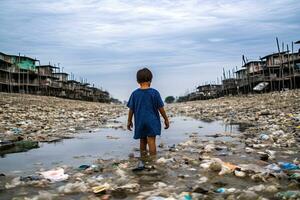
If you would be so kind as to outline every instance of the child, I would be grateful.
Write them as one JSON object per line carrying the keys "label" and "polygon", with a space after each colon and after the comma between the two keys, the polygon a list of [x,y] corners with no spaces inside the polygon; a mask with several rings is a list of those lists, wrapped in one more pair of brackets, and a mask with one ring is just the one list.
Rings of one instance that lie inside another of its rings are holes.
{"label": "child", "polygon": [[141,158],[144,158],[147,154],[147,146],[148,144],[150,156],[155,157],[156,153],[156,136],[161,134],[161,130],[160,113],[164,119],[165,129],[169,129],[169,121],[164,109],[164,104],[158,91],[150,87],[152,79],[152,74],[150,70],[145,67],[137,72],[136,78],[140,88],[136,89],[131,95],[127,105],[129,109],[127,129],[131,131],[133,126],[132,119],[134,114],[134,122],[135,128],[134,135],[134,139],[140,139],[140,148]]}

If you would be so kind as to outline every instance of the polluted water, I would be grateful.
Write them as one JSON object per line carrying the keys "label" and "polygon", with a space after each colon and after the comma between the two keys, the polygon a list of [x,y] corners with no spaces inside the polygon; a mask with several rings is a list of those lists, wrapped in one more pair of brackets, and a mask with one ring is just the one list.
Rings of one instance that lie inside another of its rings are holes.
{"label": "polluted water", "polygon": [[[162,136],[157,139],[158,153],[156,160],[145,160],[142,164],[139,158],[138,141],[132,140],[132,133],[125,130],[126,117],[110,117],[98,126],[99,130],[89,129],[72,135],[73,139],[64,139],[55,143],[44,143],[40,140],[39,147],[22,153],[5,154],[1,159],[0,194],[3,199],[146,199],[160,200],[169,199],[189,200],[194,199],[300,199],[300,191],[299,145],[300,137],[300,90],[252,95],[227,97],[203,101],[170,104],[165,108],[171,118],[171,129],[162,132]],[[119,116],[124,115],[125,107],[119,111]],[[108,109],[118,109],[112,107]]]}

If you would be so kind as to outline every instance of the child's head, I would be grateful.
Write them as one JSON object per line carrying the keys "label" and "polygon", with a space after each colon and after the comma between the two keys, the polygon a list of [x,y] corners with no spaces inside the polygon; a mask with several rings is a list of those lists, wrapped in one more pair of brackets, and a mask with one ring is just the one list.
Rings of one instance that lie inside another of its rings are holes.
{"label": "child's head", "polygon": [[152,79],[153,75],[152,77],[152,73],[148,68],[144,68],[139,70],[138,71],[136,76],[137,80],[137,81],[139,84],[144,83],[151,83]]}

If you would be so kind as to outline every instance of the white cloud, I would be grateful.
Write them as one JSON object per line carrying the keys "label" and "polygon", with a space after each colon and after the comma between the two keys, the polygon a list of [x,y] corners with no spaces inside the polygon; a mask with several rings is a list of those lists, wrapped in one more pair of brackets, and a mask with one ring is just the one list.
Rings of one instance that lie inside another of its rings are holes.
{"label": "white cloud", "polygon": [[[0,14],[0,42],[1,50],[16,53],[20,52],[32,55],[48,62],[50,60],[61,63],[74,72],[95,80],[93,75],[99,76],[99,81],[109,90],[114,91],[115,84],[105,75],[110,74],[119,74],[132,73],[138,66],[146,64],[162,70],[168,69],[174,72],[169,76],[184,82],[181,86],[187,88],[194,87],[192,83],[210,79],[221,74],[223,66],[211,67],[221,63],[229,67],[240,64],[240,54],[246,54],[254,58],[273,50],[273,43],[276,36],[288,41],[295,40],[300,29],[299,20],[300,5],[297,0],[276,0],[272,1],[264,0],[259,1],[245,0],[155,0],[151,1],[139,0],[56,0],[19,0],[17,5],[14,1],[1,1]],[[184,68],[189,69],[190,76],[200,80],[190,81],[186,80],[188,76],[176,77],[176,71]],[[180,92],[172,84],[166,88],[170,90],[170,94]],[[201,70],[207,69],[209,65],[211,72],[210,76],[200,74]],[[118,92],[115,96],[124,98],[127,94]]]}

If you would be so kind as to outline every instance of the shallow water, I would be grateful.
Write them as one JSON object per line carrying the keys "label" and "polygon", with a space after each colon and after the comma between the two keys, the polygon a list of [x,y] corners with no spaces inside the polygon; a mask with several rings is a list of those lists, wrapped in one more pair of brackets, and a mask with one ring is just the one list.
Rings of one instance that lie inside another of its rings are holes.
{"label": "shallow water", "polygon": [[[77,134],[75,138],[71,139],[67,139],[54,143],[40,143],[40,148],[20,153],[8,154],[1,158],[0,159],[0,173],[22,175],[30,174],[40,169],[40,168],[49,169],[57,166],[66,165],[76,167],[83,164],[89,164],[99,158],[108,159],[112,158],[121,159],[127,158],[129,153],[133,152],[137,157],[140,153],[133,150],[139,147],[139,141],[132,139],[133,135],[134,134],[119,127],[121,126],[125,127],[126,117],[122,117],[108,123],[107,127],[94,132]],[[173,117],[171,120],[171,127],[167,130],[163,130],[161,136],[157,138],[157,145],[161,143],[165,145],[170,145],[177,144],[188,139],[188,133],[199,133],[199,136],[203,135],[204,136],[213,135],[225,132],[231,132],[238,133],[239,125],[226,125],[220,122],[204,122],[185,117]],[[218,139],[229,140],[230,138],[223,137]],[[211,137],[207,137],[212,140],[216,138]],[[112,139],[106,138],[112,136]]]}

